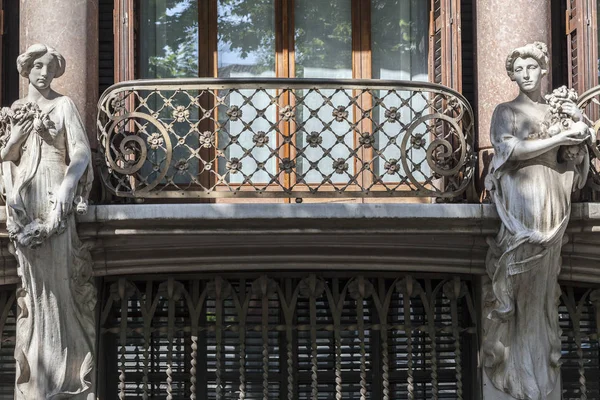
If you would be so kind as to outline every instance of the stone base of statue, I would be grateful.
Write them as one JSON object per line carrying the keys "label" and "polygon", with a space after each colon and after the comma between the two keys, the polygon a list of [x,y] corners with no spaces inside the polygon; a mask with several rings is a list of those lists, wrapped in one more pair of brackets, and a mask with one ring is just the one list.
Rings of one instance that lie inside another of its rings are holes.
{"label": "stone base of statue", "polygon": [[[497,389],[489,379],[485,371],[482,371],[483,396],[482,400],[515,400],[512,396]],[[545,400],[562,400],[561,391],[562,393],[561,384],[561,380],[557,379],[555,388],[552,392]]]}

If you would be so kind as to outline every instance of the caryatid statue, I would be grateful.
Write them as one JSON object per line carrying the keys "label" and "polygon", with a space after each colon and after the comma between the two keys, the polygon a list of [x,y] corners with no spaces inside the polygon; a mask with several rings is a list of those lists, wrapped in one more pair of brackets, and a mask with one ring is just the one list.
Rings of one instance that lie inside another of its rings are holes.
{"label": "caryatid statue", "polygon": [[545,400],[554,391],[560,374],[561,332],[559,327],[558,304],[560,293],[558,281],[561,265],[561,248],[571,209],[571,193],[585,184],[589,167],[589,159],[585,143],[590,137],[590,129],[583,121],[583,114],[576,105],[577,94],[563,86],[544,98],[541,89],[542,78],[548,73],[548,51],[545,44],[537,42],[513,50],[507,58],[506,69],[509,76],[519,87],[519,94],[514,100],[497,106],[493,115],[490,134],[495,153],[486,183],[502,223],[498,236],[488,239],[490,247],[486,262],[487,272],[491,280],[491,286],[484,295],[484,315],[483,362],[485,373],[496,389],[516,399]]}
{"label": "caryatid statue", "polygon": [[65,73],[65,58],[53,48],[37,43],[17,58],[18,73],[29,80],[28,94],[8,108],[0,110],[0,152],[6,197],[7,227],[18,261],[18,271],[22,284],[17,295],[20,312],[17,318],[17,331],[15,355],[17,365],[15,399],[31,400],[52,399],[95,399],[93,384],[95,369],[95,317],[96,291],[92,282],[92,265],[89,251],[80,241],[76,232],[74,212],[85,213],[92,180],[91,153],[87,136],[79,114],[71,99],[54,91],[51,87],[51,82]]}

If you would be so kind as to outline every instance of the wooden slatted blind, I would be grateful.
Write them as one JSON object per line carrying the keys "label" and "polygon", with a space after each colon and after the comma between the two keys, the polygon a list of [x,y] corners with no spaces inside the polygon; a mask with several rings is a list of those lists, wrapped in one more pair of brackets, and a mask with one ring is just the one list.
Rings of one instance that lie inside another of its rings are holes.
{"label": "wooden slatted blind", "polygon": [[452,88],[458,91],[462,91],[462,69],[461,4],[460,0],[431,0],[430,19],[430,49],[429,54],[430,60],[429,73],[431,82],[438,83]]}
{"label": "wooden slatted blind", "polygon": [[114,36],[114,76],[115,82],[118,82],[135,79],[135,23],[136,19],[135,10],[135,0],[114,0],[113,22]]}
{"label": "wooden slatted blind", "polygon": [[99,93],[101,94],[110,86],[115,82],[114,75],[115,62],[114,55],[114,0],[100,0],[99,3]]}
{"label": "wooden slatted blind", "polygon": [[568,79],[569,85],[579,93],[582,93],[588,89],[598,84],[598,60],[597,15],[596,0],[567,0],[566,21],[567,48],[568,64]]}
{"label": "wooden slatted blind", "polygon": [[174,398],[188,397],[192,394],[208,399],[271,398],[309,399],[362,398],[392,399],[472,398],[471,383],[476,366],[467,351],[475,344],[474,310],[469,283],[458,279],[415,279],[409,276],[364,276],[357,273],[339,277],[290,273],[285,275],[233,274],[228,276],[132,280],[121,279],[107,284],[102,307],[103,343],[101,353],[106,357],[103,369],[105,398],[139,398],[170,395]]}
{"label": "wooden slatted blind", "polygon": [[560,325],[562,332],[562,348],[561,367],[563,398],[568,399],[600,399],[600,353],[598,337],[598,328],[600,308],[600,291],[584,287],[563,286],[560,307],[559,305]]}

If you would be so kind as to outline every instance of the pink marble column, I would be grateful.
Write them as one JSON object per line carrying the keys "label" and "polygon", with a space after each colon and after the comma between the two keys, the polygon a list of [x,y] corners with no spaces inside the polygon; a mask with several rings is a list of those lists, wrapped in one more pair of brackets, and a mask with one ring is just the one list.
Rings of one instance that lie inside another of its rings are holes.
{"label": "pink marble column", "polygon": [[[53,89],[72,98],[76,105],[84,121],[92,147],[95,148],[97,103],[98,99],[98,0],[20,0],[20,42],[21,52],[31,45],[37,43],[42,43],[55,48],[66,58],[66,71],[64,75],[53,82]],[[27,81],[23,79],[20,88],[21,95],[27,92]]]}
{"label": "pink marble column", "polygon": [[[534,41],[541,41],[547,43],[551,52],[551,2],[547,0],[477,0],[476,5],[476,33],[477,63],[476,81],[477,89],[476,102],[478,109],[478,133],[480,178],[486,174],[491,155],[490,126],[493,111],[498,104],[513,99],[518,93],[518,88],[509,78],[506,73],[505,66],[506,56],[515,48]],[[546,83],[548,90],[551,86],[549,73]],[[478,188],[482,190],[481,180]]]}

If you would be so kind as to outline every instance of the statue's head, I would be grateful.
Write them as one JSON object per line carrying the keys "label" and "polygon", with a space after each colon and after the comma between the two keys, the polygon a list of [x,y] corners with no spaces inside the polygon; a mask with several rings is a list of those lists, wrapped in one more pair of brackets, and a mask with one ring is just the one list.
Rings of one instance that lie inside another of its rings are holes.
{"label": "statue's head", "polygon": [[548,74],[548,65],[549,59],[547,45],[541,42],[535,42],[515,49],[508,55],[506,62],[506,68],[508,76],[519,85],[520,91],[531,92],[540,89],[542,77]]}
{"label": "statue's head", "polygon": [[22,76],[28,78],[31,84],[38,89],[46,89],[50,86],[53,79],[64,75],[66,63],[64,57],[53,48],[42,44],[34,44],[27,49],[25,53],[21,54],[17,59],[17,69]]}

